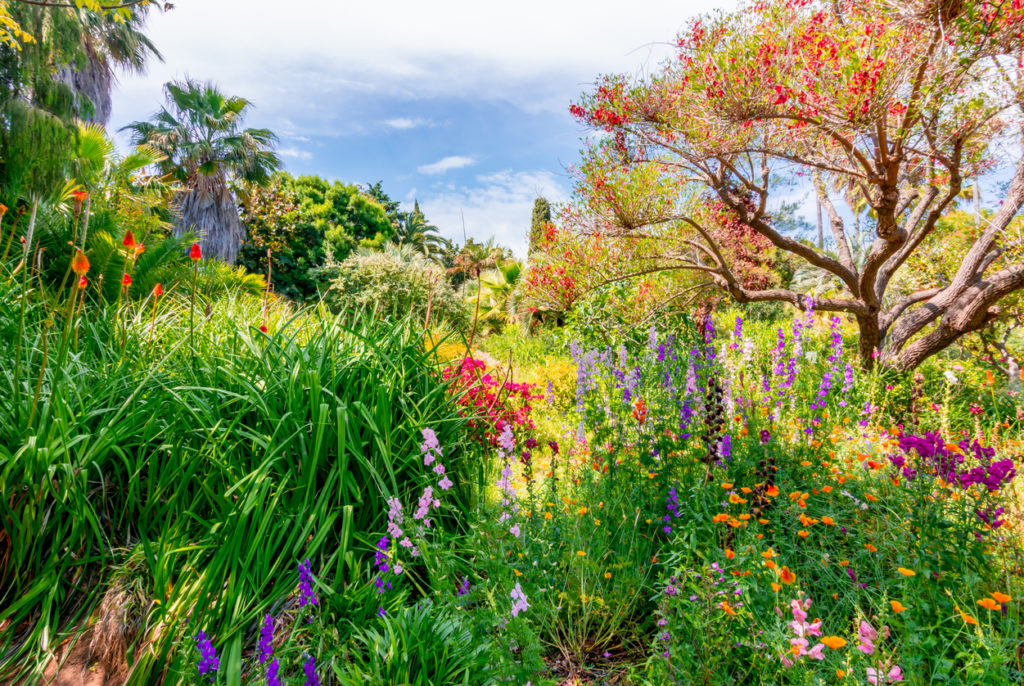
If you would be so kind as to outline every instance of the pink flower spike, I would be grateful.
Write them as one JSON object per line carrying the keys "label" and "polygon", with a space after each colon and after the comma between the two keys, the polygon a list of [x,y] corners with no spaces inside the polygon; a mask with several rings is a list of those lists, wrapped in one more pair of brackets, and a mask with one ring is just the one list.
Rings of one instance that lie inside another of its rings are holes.
{"label": "pink flower spike", "polygon": [[904,676],[900,667],[897,665],[892,667],[889,671],[887,675],[888,679],[894,682],[899,682],[904,680]]}
{"label": "pink flower spike", "polygon": [[802,608],[800,603],[797,599],[793,599],[790,604],[792,611],[793,616],[795,620],[799,622],[803,622],[807,619],[807,615],[806,611]]}
{"label": "pink flower spike", "polygon": [[878,639],[878,634],[866,621],[862,620],[859,626],[859,634],[861,638],[870,641],[874,641]]}
{"label": "pink flower spike", "polygon": [[819,660],[823,660],[824,658],[823,652],[824,644],[818,643],[806,653],[807,655],[812,658]]}
{"label": "pink flower spike", "polygon": [[821,625],[821,620],[819,620],[806,626],[805,628],[807,635],[814,636],[819,636],[823,634],[820,629]]}

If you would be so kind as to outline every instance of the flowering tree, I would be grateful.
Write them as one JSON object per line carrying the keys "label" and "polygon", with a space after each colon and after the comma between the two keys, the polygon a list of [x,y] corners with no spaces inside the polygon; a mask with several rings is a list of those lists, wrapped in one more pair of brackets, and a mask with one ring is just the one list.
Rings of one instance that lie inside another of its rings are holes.
{"label": "flowering tree", "polygon": [[[684,288],[718,287],[740,302],[785,301],[804,308],[807,296],[779,285],[772,268],[777,259],[794,260],[829,274],[831,288],[813,299],[818,310],[849,313],[859,323],[861,361],[869,368],[876,357],[891,367],[911,368],[964,335],[984,328],[998,313],[998,301],[1024,286],[1024,264],[1004,254],[1004,231],[1024,203],[1024,158],[1019,159],[999,208],[958,258],[959,265],[950,280],[903,294],[889,286],[900,269],[930,240],[937,223],[972,178],[997,170],[992,144],[1020,145],[1024,3],[1019,0],[857,0],[759,0],[732,12],[698,18],[678,39],[678,58],[650,78],[605,77],[596,90],[570,109],[582,122],[608,133],[592,146],[580,168],[576,208],[567,213],[561,232],[571,236],[569,254],[585,235],[616,243],[630,259],[601,272],[607,250],[573,273],[557,244],[533,278],[545,292],[576,291],[608,279],[658,271],[687,274]],[[783,175],[814,187],[831,233],[831,246],[812,245],[775,225],[770,211]],[[856,258],[847,224],[833,200],[837,189],[867,206],[873,242]]]}

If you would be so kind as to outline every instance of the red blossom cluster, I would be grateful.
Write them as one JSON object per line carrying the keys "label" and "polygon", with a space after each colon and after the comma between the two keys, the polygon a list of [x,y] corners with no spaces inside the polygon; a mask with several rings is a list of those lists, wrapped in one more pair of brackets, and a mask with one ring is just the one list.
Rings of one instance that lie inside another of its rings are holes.
{"label": "red blossom cluster", "polygon": [[770,240],[742,221],[736,212],[728,208],[720,200],[706,202],[706,209],[714,220],[708,223],[715,227],[711,233],[718,244],[726,250],[732,262],[730,267],[745,288],[760,289],[770,286],[773,264],[769,256],[772,254],[773,245]]}
{"label": "red blossom cluster", "polygon": [[483,361],[467,356],[460,360],[457,365],[445,368],[442,375],[444,380],[452,382],[450,388],[460,405],[464,408],[462,412],[470,416],[469,424],[478,440],[496,447],[498,437],[508,424],[515,430],[533,431],[534,423],[530,417],[532,400],[541,399],[543,395],[535,393],[533,384],[501,381],[488,372]]}

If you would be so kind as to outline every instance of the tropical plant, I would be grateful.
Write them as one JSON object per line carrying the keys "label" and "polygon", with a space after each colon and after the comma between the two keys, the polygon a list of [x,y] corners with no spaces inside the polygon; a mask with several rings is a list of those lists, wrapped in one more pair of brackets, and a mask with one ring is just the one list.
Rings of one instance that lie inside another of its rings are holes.
{"label": "tropical plant", "polygon": [[186,79],[165,84],[166,105],[148,122],[136,122],[125,127],[132,135],[134,144],[146,144],[159,151],[165,157],[158,165],[164,173],[183,185],[185,190],[175,202],[179,215],[175,228],[177,236],[191,230],[199,235],[203,254],[233,264],[245,235],[236,204],[228,183],[235,179],[254,184],[265,184],[280,163],[273,149],[276,137],[270,130],[261,128],[242,128],[242,123],[251,106],[250,101],[238,96],[226,96],[212,84]]}
{"label": "tropical plant", "polygon": [[393,241],[399,245],[409,245],[433,261],[439,261],[451,245],[449,241],[438,234],[438,227],[428,223],[419,206],[418,201],[414,201],[414,209],[408,213],[401,213],[399,223]]}

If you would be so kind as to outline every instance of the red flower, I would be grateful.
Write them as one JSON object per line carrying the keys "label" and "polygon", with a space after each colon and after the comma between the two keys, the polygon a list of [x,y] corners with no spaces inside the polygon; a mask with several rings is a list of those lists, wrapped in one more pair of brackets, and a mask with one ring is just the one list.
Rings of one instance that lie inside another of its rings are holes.
{"label": "red flower", "polygon": [[159,296],[163,295],[163,293],[162,284],[158,282],[155,286],[153,292],[154,296],[160,297]]}
{"label": "red flower", "polygon": [[127,230],[125,234],[122,242],[123,246],[131,250],[135,248],[136,242],[133,234],[131,230]]}
{"label": "red flower", "polygon": [[262,324],[259,328],[260,331],[264,333],[267,333],[268,331],[268,327],[264,324]]}
{"label": "red flower", "polygon": [[126,287],[131,285],[132,281],[130,276],[128,273],[124,273],[122,279],[122,285]]}
{"label": "red flower", "polygon": [[76,190],[71,193],[72,198],[79,203],[83,202],[88,196],[88,192],[81,190]]}
{"label": "red flower", "polygon": [[189,258],[195,261],[202,259],[202,253],[200,245],[197,243],[193,243],[190,251]]}
{"label": "red flower", "polygon": [[87,278],[83,275],[79,277],[77,285],[78,289],[85,289],[88,284]]}

